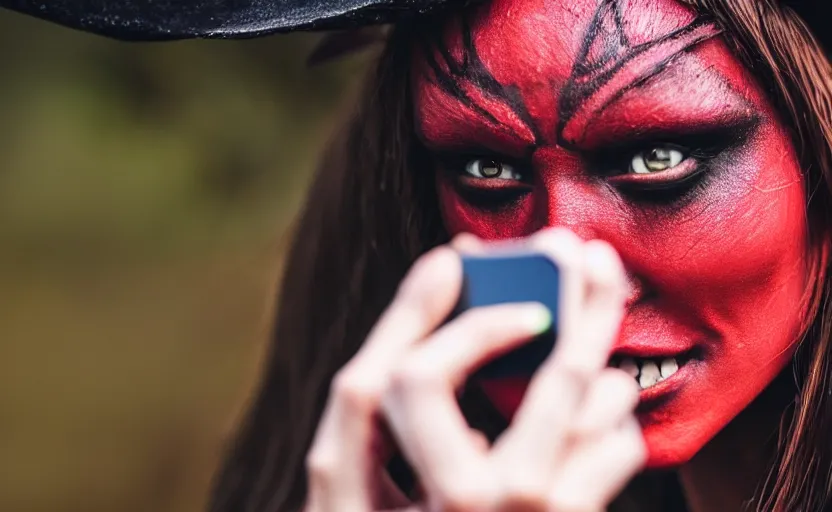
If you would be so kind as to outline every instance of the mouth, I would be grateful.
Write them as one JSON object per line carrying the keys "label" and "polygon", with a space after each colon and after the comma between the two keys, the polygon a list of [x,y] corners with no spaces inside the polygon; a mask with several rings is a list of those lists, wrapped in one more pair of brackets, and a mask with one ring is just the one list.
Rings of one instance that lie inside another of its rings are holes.
{"label": "mouth", "polygon": [[636,380],[644,396],[646,391],[659,391],[659,388],[668,388],[671,382],[679,381],[694,358],[693,350],[674,355],[650,356],[637,356],[629,354],[614,354],[608,366],[620,369]]}

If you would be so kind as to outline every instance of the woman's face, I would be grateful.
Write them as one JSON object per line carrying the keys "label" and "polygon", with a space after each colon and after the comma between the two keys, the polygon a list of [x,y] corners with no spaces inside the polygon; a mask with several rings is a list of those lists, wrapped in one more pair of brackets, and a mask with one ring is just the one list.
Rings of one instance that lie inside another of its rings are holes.
{"label": "woman's face", "polygon": [[[678,465],[688,460],[772,381],[792,357],[806,279],[807,246],[804,190],[795,152],[778,117],[756,82],[721,39],[717,28],[674,0],[497,0],[448,21],[441,34],[426,34],[415,48],[415,106],[418,134],[435,158],[439,199],[449,233],[470,232],[487,239],[521,237],[548,226],[565,226],[586,239],[602,238],[616,247],[628,271],[633,291],[612,362],[634,375],[643,387],[639,416],[649,448],[651,467]],[[503,413],[511,415],[522,397],[525,381],[487,382],[486,390]]]}

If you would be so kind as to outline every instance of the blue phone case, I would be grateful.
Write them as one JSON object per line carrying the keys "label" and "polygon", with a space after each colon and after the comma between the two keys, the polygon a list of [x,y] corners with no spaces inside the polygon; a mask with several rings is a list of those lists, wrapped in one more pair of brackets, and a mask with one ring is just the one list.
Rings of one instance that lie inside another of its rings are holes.
{"label": "blue phone case", "polygon": [[[530,376],[550,354],[556,339],[560,292],[560,271],[549,258],[537,253],[521,253],[462,258],[464,278],[460,299],[448,321],[468,309],[505,303],[538,302],[548,307],[553,317],[553,324],[550,329],[527,344],[486,364],[472,376],[472,380],[479,378],[490,378]],[[405,494],[413,498],[416,479],[414,472],[401,453],[397,453],[387,466],[391,478]],[[501,423],[505,421],[497,412],[491,409],[478,412],[494,415],[494,418],[481,421]]]}
{"label": "blue phone case", "polygon": [[462,259],[464,276],[462,292],[452,318],[468,309],[505,303],[538,302],[548,307],[553,317],[552,327],[529,343],[487,364],[474,374],[473,378],[492,378],[530,376],[550,354],[555,344],[560,294],[560,274],[555,262],[540,253],[513,254],[466,257]]}

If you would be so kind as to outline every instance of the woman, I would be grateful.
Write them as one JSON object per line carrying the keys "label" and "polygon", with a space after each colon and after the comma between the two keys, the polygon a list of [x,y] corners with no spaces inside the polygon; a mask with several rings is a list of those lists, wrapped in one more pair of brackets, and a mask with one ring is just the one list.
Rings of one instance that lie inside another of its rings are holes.
{"label": "woman", "polygon": [[[605,508],[643,463],[647,468],[611,505],[620,510],[826,510],[832,493],[829,394],[830,305],[827,272],[832,160],[832,85],[828,58],[806,23],[824,24],[812,3],[794,3],[803,16],[773,0],[492,0],[398,21],[374,72],[361,105],[323,164],[301,220],[282,289],[273,349],[261,391],[220,476],[212,507],[214,511],[377,510],[412,506],[382,471],[396,445],[414,467],[422,489],[415,496],[432,508],[462,510],[596,510]],[[461,287],[457,253],[487,251],[504,239],[546,252],[566,270],[565,305],[557,348],[531,381],[488,381],[464,392],[460,402],[473,426],[490,433],[496,418],[513,421],[492,446],[463,423],[453,393],[477,364],[522,343],[548,324],[533,304],[479,311],[440,328]],[[347,3],[303,17],[257,13],[262,23],[229,23],[221,35],[333,26],[346,11],[350,20],[384,18],[383,6],[355,13]],[[151,37],[219,34],[212,15],[182,24],[127,23],[115,28],[101,17],[68,18],[64,10],[59,21],[110,35],[138,38],[133,26]]]}

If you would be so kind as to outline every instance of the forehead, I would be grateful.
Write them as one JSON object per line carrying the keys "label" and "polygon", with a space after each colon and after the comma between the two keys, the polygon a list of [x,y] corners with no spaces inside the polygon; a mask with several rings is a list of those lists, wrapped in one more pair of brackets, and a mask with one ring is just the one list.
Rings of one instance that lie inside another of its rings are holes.
{"label": "forehead", "polygon": [[585,53],[590,62],[599,62],[613,53],[653,42],[693,23],[696,17],[693,11],[674,0],[493,0],[468,13],[464,13],[447,25],[446,43],[452,50],[462,50],[461,24],[467,23],[470,28],[474,44],[498,80],[510,82],[514,79],[545,75],[548,80],[567,80],[573,65]]}
{"label": "forehead", "polygon": [[[623,94],[629,86],[641,84],[661,72],[676,58],[717,33],[716,27],[676,0],[493,0],[449,18],[436,34],[427,34],[414,56],[417,110],[447,112],[448,99],[454,99],[473,114],[488,119],[490,124],[510,126],[512,134],[533,145],[544,138],[581,134],[587,122]],[[546,119],[543,125],[532,121]]]}

